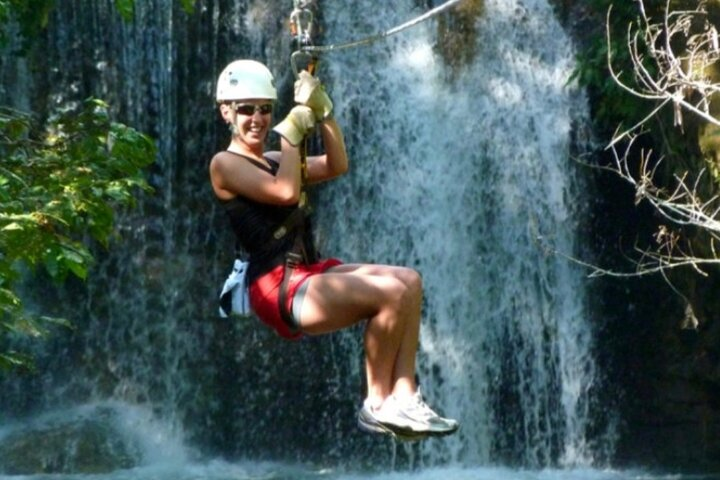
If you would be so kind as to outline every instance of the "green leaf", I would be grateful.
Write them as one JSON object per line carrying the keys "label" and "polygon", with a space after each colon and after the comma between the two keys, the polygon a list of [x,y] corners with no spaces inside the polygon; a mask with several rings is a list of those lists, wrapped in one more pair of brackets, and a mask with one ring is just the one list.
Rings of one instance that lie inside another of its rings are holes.
{"label": "green leaf", "polygon": [[115,5],[118,12],[123,19],[128,22],[133,19],[134,7],[134,0],[115,0]]}
{"label": "green leaf", "polygon": [[68,269],[79,278],[84,280],[87,278],[88,268],[87,264],[79,257],[75,255],[70,255],[65,257],[65,263]]}
{"label": "green leaf", "polygon": [[35,318],[25,315],[18,317],[12,325],[11,331],[35,338],[46,337],[49,331],[43,327]]}
{"label": "green leaf", "polygon": [[10,290],[6,288],[0,288],[0,307],[17,307],[21,305],[20,299]]}
{"label": "green leaf", "polygon": [[181,4],[183,9],[187,14],[191,14],[194,12],[195,0],[181,0]]}
{"label": "green leaf", "polygon": [[17,222],[13,222],[9,224],[4,226],[1,230],[6,231],[18,230],[22,230],[25,228]]}
{"label": "green leaf", "polygon": [[11,351],[4,352],[0,351],[0,369],[7,371],[20,368],[24,368],[33,371],[35,367],[33,360],[29,355]]}
{"label": "green leaf", "polygon": [[74,325],[68,320],[64,318],[59,317],[55,317],[41,316],[40,319],[45,322],[67,328],[73,330],[75,329]]}

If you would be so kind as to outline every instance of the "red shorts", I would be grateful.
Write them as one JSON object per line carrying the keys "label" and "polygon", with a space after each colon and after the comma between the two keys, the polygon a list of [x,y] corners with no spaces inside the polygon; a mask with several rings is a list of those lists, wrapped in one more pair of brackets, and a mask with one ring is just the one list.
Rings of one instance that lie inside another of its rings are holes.
{"label": "red shorts", "polygon": [[[275,330],[281,336],[288,339],[297,339],[302,336],[302,332],[292,331],[281,317],[278,300],[280,287],[283,279],[285,265],[281,264],[269,271],[252,282],[249,288],[250,305],[258,317],[266,324]],[[304,280],[311,276],[324,272],[330,268],[342,264],[339,260],[332,258],[307,265],[299,265],[293,269],[288,285],[287,298],[285,308],[291,311],[292,301],[296,292]]]}

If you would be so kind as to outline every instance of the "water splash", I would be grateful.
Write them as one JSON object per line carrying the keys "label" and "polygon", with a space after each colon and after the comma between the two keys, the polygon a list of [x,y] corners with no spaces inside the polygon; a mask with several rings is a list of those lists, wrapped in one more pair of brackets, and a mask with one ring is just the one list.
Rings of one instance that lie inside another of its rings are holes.
{"label": "water splash", "polygon": [[189,457],[181,439],[176,436],[171,428],[159,421],[150,410],[121,402],[103,402],[82,405],[56,411],[4,425],[0,430],[0,472],[19,475],[43,472],[59,474],[66,473],[110,473],[114,471],[148,465],[182,465],[188,463]]}

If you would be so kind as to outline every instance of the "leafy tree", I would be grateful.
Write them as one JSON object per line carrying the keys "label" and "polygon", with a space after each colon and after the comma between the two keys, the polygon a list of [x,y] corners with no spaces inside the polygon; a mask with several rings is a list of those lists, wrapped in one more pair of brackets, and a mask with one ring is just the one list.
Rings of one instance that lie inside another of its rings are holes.
{"label": "leafy tree", "polygon": [[[66,320],[31,314],[24,307],[16,289],[23,269],[42,266],[55,281],[61,282],[70,274],[85,280],[93,260],[87,244],[91,238],[106,246],[113,231],[113,208],[132,205],[135,190],[149,190],[141,171],[155,159],[155,146],[150,138],[109,118],[107,105],[98,99],[90,98],[78,107],[53,114],[44,122],[35,115],[0,106],[0,370],[32,366],[32,357],[10,348],[12,338],[46,337],[52,324],[69,325]],[[21,51],[26,51],[34,37],[47,26],[56,2],[52,0],[0,0],[0,48],[7,45],[10,36],[19,34],[24,41]],[[134,14],[134,0],[114,0],[116,11],[129,22]],[[188,14],[193,11],[195,0],[178,0]]]}
{"label": "leafy tree", "polygon": [[[5,346],[11,335],[38,337],[47,335],[49,323],[69,324],[65,320],[33,315],[26,312],[15,290],[20,265],[42,265],[52,278],[61,283],[69,273],[84,280],[93,259],[84,239],[90,237],[107,246],[113,227],[113,207],[134,204],[133,192],[138,189],[150,190],[141,171],[155,159],[155,147],[151,139],[129,127],[110,121],[105,103],[96,99],[89,99],[76,111],[63,112],[52,117],[43,129],[31,115],[0,108],[0,221],[0,343]],[[0,369],[30,364],[30,358],[3,346],[0,350]]]}
{"label": "leafy tree", "polygon": [[[47,25],[50,13],[54,4],[54,0],[0,0],[0,27],[6,27],[11,21],[16,24],[23,39],[27,40],[32,38],[35,34],[43,29]],[[8,40],[6,30],[3,28],[0,32],[0,44],[4,44]]]}

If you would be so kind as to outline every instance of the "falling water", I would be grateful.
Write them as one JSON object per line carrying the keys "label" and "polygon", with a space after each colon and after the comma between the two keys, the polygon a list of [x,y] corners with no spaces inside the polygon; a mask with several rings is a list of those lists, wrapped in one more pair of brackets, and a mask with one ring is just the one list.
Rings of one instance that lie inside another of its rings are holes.
{"label": "falling water", "polygon": [[[195,15],[187,16],[172,0],[137,1],[134,22],[122,23],[109,0],[74,1],[59,4],[48,37],[49,105],[57,105],[92,94],[110,100],[121,120],[156,136],[161,153],[150,177],[156,195],[142,198],[138,210],[119,215],[119,236],[108,253],[101,251],[90,284],[38,295],[67,306],[63,313],[81,326],[74,334],[62,335],[38,354],[44,374],[23,382],[4,382],[3,410],[20,416],[111,401],[112,411],[147,411],[177,441],[209,456],[339,463],[349,467],[400,461],[420,465],[591,466],[612,446],[604,435],[593,434],[592,392],[600,381],[593,362],[594,336],[583,273],[544,250],[540,235],[569,254],[581,248],[578,233],[585,200],[582,184],[569,159],[574,129],[586,120],[584,97],[565,83],[573,67],[573,50],[546,0],[487,0],[473,27],[470,61],[451,67],[437,49],[438,27],[433,21],[371,46],[325,55],[319,72],[334,97],[338,121],[344,126],[352,167],[350,174],[315,191],[318,238],[321,250],[351,261],[387,262],[412,266],[422,273],[426,290],[419,367],[423,393],[446,414],[461,419],[462,431],[451,438],[395,448],[390,441],[356,433],[353,415],[361,399],[362,360],[359,328],[331,337],[284,343],[254,322],[229,323],[215,318],[217,290],[232,260],[232,240],[207,185],[207,160],[228,140],[212,104],[214,78],[226,62],[239,57],[262,58],[277,74],[283,93],[289,96],[288,38],[277,12],[289,11],[288,1],[199,1]],[[347,41],[389,28],[422,12],[412,0],[386,4],[367,0],[351,2],[322,2],[323,43]]]}
{"label": "falling water", "polygon": [[[547,254],[537,238],[540,233],[552,234],[554,244],[563,252],[575,252],[583,203],[582,187],[570,160],[572,129],[583,122],[586,109],[583,97],[566,85],[573,66],[573,50],[546,1],[487,0],[476,27],[475,57],[451,80],[446,62],[433,50],[438,31],[429,23],[396,40],[327,59],[342,123],[352,125],[349,142],[354,164],[351,174],[323,195],[320,207],[328,250],[341,252],[348,258],[410,265],[422,272],[427,293],[421,357],[423,388],[448,414],[463,420],[461,433],[440,446],[432,445],[425,454],[484,463],[499,458],[532,466],[592,464],[596,453],[588,444],[590,390],[598,380],[592,357],[593,330],[587,310],[584,274],[560,258]],[[329,44],[356,29],[390,28],[397,20],[418,14],[410,2],[397,2],[394,17],[366,2],[327,8]]]}

